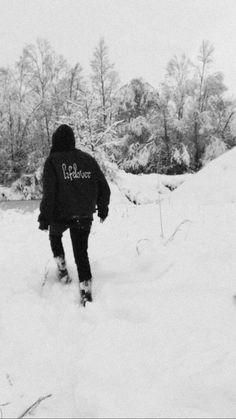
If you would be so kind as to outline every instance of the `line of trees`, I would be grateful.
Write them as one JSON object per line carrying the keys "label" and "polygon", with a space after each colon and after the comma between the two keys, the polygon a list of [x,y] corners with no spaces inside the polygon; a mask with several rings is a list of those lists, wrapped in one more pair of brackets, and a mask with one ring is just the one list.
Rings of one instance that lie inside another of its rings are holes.
{"label": "line of trees", "polygon": [[12,68],[0,68],[0,183],[7,184],[18,178],[24,173],[32,173],[41,165],[50,149],[51,135],[58,124],[67,123],[73,127],[79,146],[87,150],[115,163],[121,168],[136,173],[144,172],[179,173],[190,170],[197,170],[208,161],[235,145],[235,140],[231,128],[231,122],[234,117],[235,107],[233,101],[225,98],[225,87],[222,74],[210,71],[214,53],[212,45],[205,41],[202,44],[195,64],[185,56],[173,57],[167,65],[165,81],[156,89],[143,79],[133,79],[126,85],[120,87],[119,77],[110,59],[104,39],[100,39],[91,58],[91,74],[86,78],[79,63],[72,67],[63,57],[57,54],[46,40],[38,40],[35,45],[26,45],[19,59]]}

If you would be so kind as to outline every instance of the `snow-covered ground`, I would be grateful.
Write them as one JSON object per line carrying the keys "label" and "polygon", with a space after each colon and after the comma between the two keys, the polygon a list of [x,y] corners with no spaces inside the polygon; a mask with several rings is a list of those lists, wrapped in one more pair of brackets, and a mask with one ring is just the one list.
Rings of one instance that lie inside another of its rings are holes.
{"label": "snow-covered ground", "polygon": [[[69,234],[64,234],[69,269],[74,280],[70,286],[63,286],[55,281],[55,267],[50,253],[47,233],[38,230],[37,220],[38,210],[28,214],[14,210],[0,211],[0,274],[1,282],[0,305],[0,407],[3,418],[16,418],[41,397],[50,396],[35,407],[34,413],[37,418],[93,418],[145,418],[217,418],[236,418],[236,302],[232,299],[236,289],[236,188],[235,176],[236,149],[233,149],[187,180],[173,192],[162,194],[161,207],[152,201],[153,191],[148,182],[144,191],[152,203],[144,205],[133,205],[116,185],[112,185],[112,199],[109,219],[102,225],[95,219],[90,240],[90,255],[94,279],[94,302],[83,308],[78,306],[78,287]],[[162,213],[164,237],[161,237],[160,208]],[[132,194],[139,194],[139,203],[143,202],[141,188]],[[127,176],[127,188],[132,189]]]}

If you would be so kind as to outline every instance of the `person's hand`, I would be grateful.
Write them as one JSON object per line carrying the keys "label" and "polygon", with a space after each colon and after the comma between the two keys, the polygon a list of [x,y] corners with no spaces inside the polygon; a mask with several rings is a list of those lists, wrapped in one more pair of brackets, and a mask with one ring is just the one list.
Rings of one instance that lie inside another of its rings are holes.
{"label": "person's hand", "polygon": [[98,214],[97,214],[100,219],[100,223],[103,223],[107,217],[108,215],[108,208],[104,210],[99,209],[98,212]]}
{"label": "person's hand", "polygon": [[49,225],[47,221],[45,219],[41,218],[39,220],[39,229],[43,231],[48,231],[48,227]]}
{"label": "person's hand", "polygon": [[100,219],[100,223],[103,223],[107,217],[107,214],[101,213],[98,212],[98,216]]}

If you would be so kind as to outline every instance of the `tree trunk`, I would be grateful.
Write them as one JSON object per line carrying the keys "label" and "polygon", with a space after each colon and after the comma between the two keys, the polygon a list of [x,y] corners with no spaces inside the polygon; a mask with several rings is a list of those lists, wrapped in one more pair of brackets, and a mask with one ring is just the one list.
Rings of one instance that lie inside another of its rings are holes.
{"label": "tree trunk", "polygon": [[103,76],[101,73],[101,83],[102,95],[102,99],[103,115],[103,121],[105,127],[106,124],[106,101],[105,92],[104,83]]}
{"label": "tree trunk", "polygon": [[200,166],[200,158],[199,141],[199,132],[198,123],[196,120],[194,123],[194,135],[195,153],[195,167],[197,170]]}

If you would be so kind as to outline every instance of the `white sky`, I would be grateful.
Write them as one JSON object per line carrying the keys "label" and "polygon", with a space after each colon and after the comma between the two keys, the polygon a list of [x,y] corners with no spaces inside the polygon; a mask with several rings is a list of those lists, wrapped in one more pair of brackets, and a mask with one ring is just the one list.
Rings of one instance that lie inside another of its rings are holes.
{"label": "white sky", "polygon": [[57,53],[62,54],[70,64],[74,64],[78,61],[87,72],[91,57],[100,37],[103,36],[108,47],[111,61],[114,62],[122,83],[126,83],[135,77],[142,77],[156,88],[164,78],[165,68],[169,59],[175,55],[180,56],[183,52],[193,60],[197,55],[201,44],[204,39],[211,41],[215,48],[215,59],[214,70],[223,72],[230,93],[236,96],[236,0],[0,0],[0,66],[12,65],[19,57],[25,44],[30,43],[35,43],[38,37],[46,38]]}

